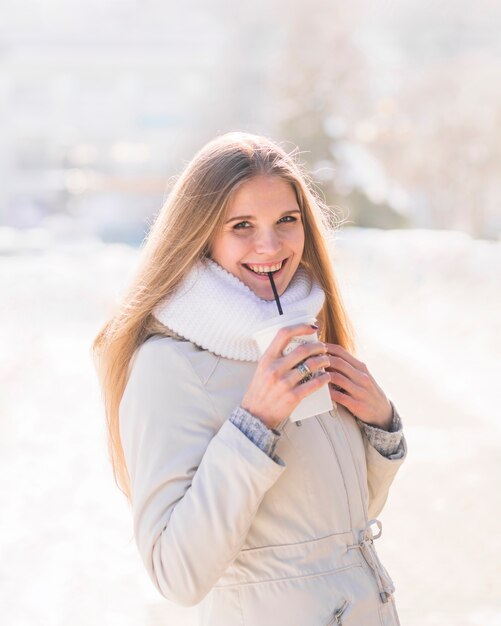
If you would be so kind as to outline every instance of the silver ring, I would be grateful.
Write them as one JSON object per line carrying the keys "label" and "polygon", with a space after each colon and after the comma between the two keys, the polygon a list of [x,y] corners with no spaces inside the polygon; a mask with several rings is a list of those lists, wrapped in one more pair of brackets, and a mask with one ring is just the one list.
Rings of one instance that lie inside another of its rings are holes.
{"label": "silver ring", "polygon": [[306,382],[311,379],[313,375],[310,369],[306,363],[302,362],[295,367],[297,368],[303,376],[301,380],[301,382]]}

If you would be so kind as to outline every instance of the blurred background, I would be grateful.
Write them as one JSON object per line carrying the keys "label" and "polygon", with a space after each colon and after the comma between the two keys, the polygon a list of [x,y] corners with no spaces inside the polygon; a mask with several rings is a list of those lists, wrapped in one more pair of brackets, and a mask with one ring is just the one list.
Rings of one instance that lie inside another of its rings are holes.
{"label": "blurred background", "polygon": [[207,140],[232,129],[264,134],[299,152],[323,197],[344,221],[329,245],[344,297],[357,332],[358,354],[400,410],[410,451],[381,516],[384,530],[377,549],[395,581],[402,626],[501,625],[499,507],[501,316],[501,5],[495,0],[392,1],[272,0],[236,4],[227,0],[44,0],[0,0],[0,318],[0,612],[8,625],[194,625],[195,609],[179,609],[161,598],[147,578],[135,549],[128,506],[113,482],[107,455],[102,404],[90,354],[90,342],[113,311],[137,263],[141,243],[168,194],[168,184]]}

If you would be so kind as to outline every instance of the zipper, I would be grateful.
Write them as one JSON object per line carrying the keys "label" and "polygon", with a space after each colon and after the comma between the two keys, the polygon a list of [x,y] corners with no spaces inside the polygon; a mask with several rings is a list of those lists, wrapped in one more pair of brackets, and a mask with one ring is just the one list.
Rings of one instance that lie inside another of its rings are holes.
{"label": "zipper", "polygon": [[342,606],[334,611],[332,616],[326,626],[342,626],[342,617],[344,613],[349,605],[348,601],[344,599]]}

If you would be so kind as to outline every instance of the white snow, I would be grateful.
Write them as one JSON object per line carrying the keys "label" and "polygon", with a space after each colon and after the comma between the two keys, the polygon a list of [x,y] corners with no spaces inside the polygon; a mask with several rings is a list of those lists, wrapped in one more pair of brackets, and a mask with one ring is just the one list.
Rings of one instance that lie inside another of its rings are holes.
{"label": "white snow", "polygon": [[[0,284],[3,295],[0,306],[0,385],[0,551],[2,558],[0,597],[2,620],[10,626],[64,626],[163,624],[192,624],[193,610],[175,608],[161,598],[145,574],[134,545],[128,505],[114,485],[106,452],[103,410],[90,355],[90,344],[135,269],[139,251],[122,245],[106,246],[90,240],[64,245],[41,233],[27,240],[17,231],[0,233]],[[473,423],[449,435],[445,423],[431,444],[423,425],[407,410],[405,427],[419,455],[444,467],[443,450],[448,441],[455,448],[451,463],[468,457],[468,433],[475,427],[476,442],[494,435],[499,424],[501,332],[501,243],[478,241],[454,232],[364,230],[351,228],[337,234],[332,259],[339,272],[343,293],[359,334],[360,357],[400,362],[423,385],[473,417]],[[408,608],[408,624],[461,624],[499,623],[499,608],[480,598],[460,623],[452,613],[417,615]],[[411,480],[420,488],[420,477],[401,474],[402,493],[389,504],[388,521],[391,529]],[[459,599],[467,579],[487,576],[481,568],[471,569],[456,585]],[[444,510],[444,502],[437,496],[430,505],[437,514]],[[399,585],[403,607],[411,586]],[[425,575],[416,582],[426,587]],[[454,511],[444,511],[454,522]],[[495,511],[486,509],[493,520]]]}
{"label": "white snow", "polygon": [[390,230],[347,228],[338,234],[334,249],[339,251],[341,271],[344,279],[345,295],[356,323],[376,342],[381,353],[389,354],[426,377],[440,393],[476,414],[480,420],[488,420],[500,427],[501,387],[499,383],[501,375],[501,242],[475,240],[461,232],[418,230]]}

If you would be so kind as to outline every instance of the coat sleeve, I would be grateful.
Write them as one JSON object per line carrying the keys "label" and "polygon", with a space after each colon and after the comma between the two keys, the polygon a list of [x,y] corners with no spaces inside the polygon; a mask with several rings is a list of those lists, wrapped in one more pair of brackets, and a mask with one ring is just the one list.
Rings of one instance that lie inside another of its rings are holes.
{"label": "coat sleeve", "polygon": [[[398,447],[393,453],[386,456],[379,450],[375,446],[367,429],[362,428],[363,440],[366,458],[368,490],[369,495],[368,510],[369,519],[377,517],[382,510],[387,499],[390,487],[398,470],[405,459],[407,455],[407,443],[404,435],[402,432]],[[397,421],[401,425],[400,417],[396,413]],[[394,414],[396,410],[392,402]]]}
{"label": "coat sleeve", "polygon": [[365,432],[369,441],[383,456],[395,458],[395,453],[399,452],[401,439],[403,435],[403,430],[401,420],[393,402],[390,400],[392,408],[392,421],[388,430],[385,430],[379,427],[372,426],[356,418],[357,423]]}
{"label": "coat sleeve", "polygon": [[271,459],[229,420],[218,416],[209,396],[187,357],[178,350],[171,339],[143,343],[131,365],[129,379],[120,404],[120,434],[127,467],[131,481],[131,502],[136,544],[147,571],[160,593],[171,601],[187,606],[197,604],[207,594],[240,551],[257,510],[265,494],[279,478],[286,467]]}

